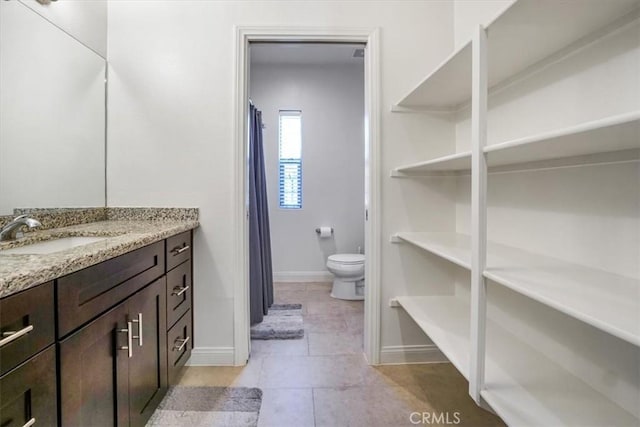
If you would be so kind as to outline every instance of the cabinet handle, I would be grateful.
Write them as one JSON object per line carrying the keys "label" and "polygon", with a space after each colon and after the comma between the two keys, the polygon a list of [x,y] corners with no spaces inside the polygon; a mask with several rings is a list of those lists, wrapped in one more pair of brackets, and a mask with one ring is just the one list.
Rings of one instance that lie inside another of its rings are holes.
{"label": "cabinet handle", "polygon": [[23,427],[30,427],[34,425],[36,421],[36,419],[34,418],[32,418],[23,425]]}
{"label": "cabinet handle", "polygon": [[32,331],[33,331],[34,327],[33,325],[29,325],[18,331],[9,331],[2,333],[3,338],[0,341],[0,348],[6,345],[23,336]]}
{"label": "cabinet handle", "polygon": [[133,319],[132,322],[138,324],[138,335],[135,335],[131,338],[139,340],[138,341],[140,346],[144,345],[143,344],[143,328],[142,317],[142,313],[138,313],[138,315],[137,319]]}
{"label": "cabinet handle", "polygon": [[175,247],[170,251],[174,253],[174,256],[178,255],[189,249],[190,249],[190,245],[186,245],[182,247]]}
{"label": "cabinet handle", "polygon": [[183,287],[177,286],[173,288],[172,296],[180,296],[187,291],[190,287],[191,286],[185,286]]}
{"label": "cabinet handle", "polygon": [[[175,340],[173,350],[176,351],[182,351],[183,349],[190,339],[191,338],[187,336],[186,338],[180,338]],[[179,341],[181,343],[178,345]]]}
{"label": "cabinet handle", "polygon": [[127,333],[127,346],[122,346],[118,349],[123,350],[127,350],[128,352],[128,356],[130,359],[133,355],[132,330],[132,322],[128,320],[127,324],[127,328],[125,329],[119,329],[118,332],[125,333]]}

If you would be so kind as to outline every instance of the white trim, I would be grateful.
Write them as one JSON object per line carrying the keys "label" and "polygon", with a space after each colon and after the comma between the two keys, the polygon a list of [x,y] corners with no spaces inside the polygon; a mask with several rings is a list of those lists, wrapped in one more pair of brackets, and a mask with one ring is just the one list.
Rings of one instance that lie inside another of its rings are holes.
{"label": "white trim", "polygon": [[309,282],[333,282],[333,276],[330,272],[326,271],[282,271],[280,272],[273,272],[273,278],[274,282],[289,282],[287,283],[296,282],[306,283]]}
{"label": "white trim", "polygon": [[304,41],[366,43],[367,48],[365,58],[365,122],[367,126],[365,136],[365,146],[368,154],[365,164],[369,166],[367,205],[369,219],[365,225],[365,252],[367,256],[365,271],[367,282],[365,289],[365,333],[364,340],[365,356],[370,364],[378,364],[380,359],[380,224],[379,220],[380,178],[380,97],[379,30],[375,28],[285,27],[253,27],[237,26],[235,44],[235,72],[236,80],[234,98],[234,138],[235,162],[234,200],[235,210],[233,224],[235,230],[234,253],[235,264],[234,301],[234,325],[235,365],[244,365],[248,359],[250,343],[249,332],[248,255],[248,236],[246,200],[247,146],[248,76],[248,46],[251,41],[279,41],[288,42]]}
{"label": "white trim", "polygon": [[472,150],[471,161],[472,165],[471,174],[471,281],[470,304],[470,354],[469,393],[477,404],[481,406],[481,392],[484,387],[486,346],[486,282],[483,274],[486,268],[487,250],[487,156],[484,152],[487,138],[487,109],[488,87],[487,34],[483,26],[478,26],[474,35],[472,45],[472,107],[471,130]]}
{"label": "white trim", "polygon": [[234,347],[197,347],[192,350],[191,356],[187,363],[188,366],[234,366]]}
{"label": "white trim", "polygon": [[436,345],[431,344],[429,345],[417,345],[395,346],[386,346],[381,349],[380,356],[380,364],[395,364],[428,363],[438,363],[449,362],[445,355],[440,351]]}

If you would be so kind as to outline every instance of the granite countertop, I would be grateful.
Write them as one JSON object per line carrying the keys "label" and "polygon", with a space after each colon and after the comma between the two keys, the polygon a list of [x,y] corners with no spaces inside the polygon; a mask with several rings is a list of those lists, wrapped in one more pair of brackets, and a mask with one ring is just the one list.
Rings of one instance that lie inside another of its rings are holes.
{"label": "granite countertop", "polygon": [[[24,238],[8,242],[0,242],[0,297],[4,297],[107,260],[199,226],[198,220],[189,219],[185,220],[110,220],[93,222],[27,233]],[[40,241],[73,236],[106,236],[104,240],[48,254],[4,254],[2,250]]]}

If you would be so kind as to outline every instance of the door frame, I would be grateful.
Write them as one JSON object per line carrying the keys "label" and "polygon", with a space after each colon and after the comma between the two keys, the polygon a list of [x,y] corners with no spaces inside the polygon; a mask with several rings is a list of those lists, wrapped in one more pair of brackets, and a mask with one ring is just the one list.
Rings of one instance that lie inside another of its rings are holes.
{"label": "door frame", "polygon": [[249,81],[249,43],[254,42],[327,42],[362,43],[366,45],[365,65],[365,213],[365,251],[366,255],[365,272],[364,354],[369,364],[378,364],[380,353],[380,171],[380,105],[379,28],[282,27],[235,26],[235,75],[236,79],[234,97],[234,153],[235,157],[234,200],[234,277],[234,364],[238,366],[247,364],[250,348],[249,287],[248,175]]}

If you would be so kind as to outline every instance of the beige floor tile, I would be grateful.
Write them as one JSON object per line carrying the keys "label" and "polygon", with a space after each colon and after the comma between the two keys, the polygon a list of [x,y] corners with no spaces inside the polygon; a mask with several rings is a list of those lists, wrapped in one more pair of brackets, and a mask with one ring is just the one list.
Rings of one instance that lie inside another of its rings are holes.
{"label": "beige floor tile", "polygon": [[230,386],[241,387],[257,387],[259,382],[259,376],[261,372],[262,363],[262,359],[251,359],[247,365],[243,367],[205,367],[195,366],[187,367],[178,385],[187,386],[211,386],[226,387]]}
{"label": "beige floor tile", "polygon": [[314,332],[319,333],[346,333],[348,329],[347,324],[345,320],[345,316],[340,314],[320,314],[310,315],[308,314],[303,316],[305,332],[312,333]]}
{"label": "beige floor tile", "polygon": [[452,414],[457,412],[460,420],[459,424],[472,427],[493,426],[503,426],[502,421],[494,415],[477,406],[468,394],[468,384],[464,377],[449,363],[434,363],[432,364],[392,365],[372,367],[365,375],[365,383],[374,388],[401,387],[412,393],[414,397],[422,402],[423,411],[439,414],[444,413]]}
{"label": "beige floor tile", "polygon": [[300,389],[283,389],[263,388],[263,398],[259,418],[258,427],[314,427],[314,416],[312,388]]}
{"label": "beige floor tile", "polygon": [[410,418],[412,412],[422,411],[421,402],[405,389],[401,387],[350,387],[348,388],[317,388],[313,389],[316,427],[327,426],[333,427],[342,426],[412,426]]}
{"label": "beige floor tile", "polygon": [[260,380],[260,387],[281,388],[333,387],[343,387],[361,385],[364,380],[366,366],[362,355],[341,355],[337,356],[269,356],[264,358]]}
{"label": "beige floor tile", "polygon": [[361,311],[359,306],[352,304],[348,301],[333,299],[329,301],[308,301],[306,305],[307,309],[306,312],[311,315],[320,314],[348,314],[363,313],[363,310]]}
{"label": "beige floor tile", "polygon": [[291,290],[275,291],[274,296],[274,303],[298,303],[303,304],[306,300],[306,292],[303,288],[302,290]]}
{"label": "beige floor tile", "polygon": [[251,340],[251,357],[260,357],[277,354],[288,355],[304,356],[309,354],[308,349],[308,334],[305,333],[304,337],[300,339],[272,340]]}
{"label": "beige floor tile", "polygon": [[306,283],[301,283],[281,282],[278,282],[274,283],[274,292],[276,293],[280,291],[305,291],[307,287]]}
{"label": "beige floor tile", "polygon": [[353,335],[360,335],[364,336],[364,313],[357,312],[359,313],[352,313],[343,315],[347,328],[347,332]]}
{"label": "beige floor tile", "polygon": [[309,291],[315,291],[319,290],[320,291],[325,291],[328,293],[330,293],[332,287],[332,283],[330,282],[310,282],[306,284],[308,292]]}
{"label": "beige floor tile", "polygon": [[306,302],[313,301],[327,302],[336,303],[341,303],[330,295],[330,289],[321,289],[319,290],[315,289],[312,290],[307,290],[306,297]]}
{"label": "beige floor tile", "polygon": [[308,333],[309,345],[309,352],[310,356],[317,355],[362,354],[363,352],[363,341],[361,336],[355,336],[351,334],[343,333]]}

